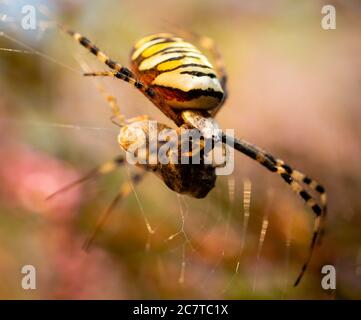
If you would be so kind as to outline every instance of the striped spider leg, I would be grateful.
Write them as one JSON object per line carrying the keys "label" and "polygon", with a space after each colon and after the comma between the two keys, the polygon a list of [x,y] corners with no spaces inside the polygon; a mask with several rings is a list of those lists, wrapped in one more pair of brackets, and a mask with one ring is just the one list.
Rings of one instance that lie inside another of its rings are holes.
{"label": "striped spider leg", "polygon": [[66,27],[59,25],[59,28],[76,40],[80,44],[97,57],[99,61],[101,61],[114,71],[96,72],[89,72],[84,74],[87,76],[112,76],[122,80],[131,84],[142,93],[155,105],[168,117],[174,121],[178,126],[182,124],[180,116],[171,109],[151,87],[145,84],[137,78],[135,74],[128,68],[120,64],[109,57],[91,42],[90,40],[78,33],[68,29]]}
{"label": "striped spider leg", "polygon": [[[88,252],[97,234],[103,226],[111,213],[119,201],[127,197],[133,190],[133,185],[140,183],[147,171],[143,170],[139,173],[132,173],[130,177],[130,181],[124,182],[120,187],[118,193],[112,201],[111,203],[101,215],[98,220],[93,232],[88,236],[83,245],[83,249]],[[92,169],[82,177],[64,186],[47,197],[46,200],[49,200],[58,195],[69,190],[78,185],[99,176],[108,174],[114,171],[118,168],[125,165],[125,158],[122,156],[118,156],[111,160],[106,162]],[[104,97],[111,108],[113,116],[112,115],[112,120],[116,118],[122,123],[120,124],[114,121],[116,125],[120,126],[137,121],[147,119],[147,116],[142,116],[126,120],[124,116],[121,113],[115,97],[107,93],[103,86],[100,83],[96,82],[97,89]],[[83,69],[88,68],[83,61],[79,61]]]}
{"label": "striped spider leg", "polygon": [[[131,83],[144,94],[167,116],[175,122],[177,126],[198,129],[202,134],[207,129],[217,129],[217,124],[213,118],[225,101],[227,79],[224,67],[219,51],[211,39],[193,35],[202,47],[210,51],[215,61],[216,69],[212,66],[208,60],[196,47],[180,38],[168,33],[151,35],[143,38],[136,43],[131,54],[132,71],[110,59],[86,38],[77,33],[61,28],[114,71],[97,72],[85,73],[89,76],[113,76]],[[269,171],[277,173],[303,200],[312,210],[316,216],[309,254],[295,283],[297,286],[309,264],[321,226],[321,220],[325,217],[327,200],[325,189],[318,183],[257,147],[243,140],[228,137],[223,133],[221,137],[224,144],[228,144],[238,151],[250,157],[266,167]],[[191,165],[179,165],[169,164],[163,167],[158,163],[151,167],[147,164],[144,169],[153,171],[174,191],[187,194],[197,198],[205,197],[214,186],[216,178],[214,168],[201,163],[198,167]],[[140,129],[144,134],[149,121],[145,118],[121,129],[121,134],[118,140],[122,148],[126,151],[131,138],[138,141],[136,133]],[[301,184],[318,193],[320,198],[318,202]],[[159,128],[170,128],[165,125],[158,124]]]}
{"label": "striped spider leg", "polygon": [[[90,247],[94,240],[97,234],[106,221],[112,211],[120,200],[125,198],[131,193],[133,189],[133,185],[140,183],[146,172],[147,171],[143,171],[139,173],[133,173],[130,178],[130,181],[125,182],[121,185],[118,193],[106,210],[102,214],[99,219],[91,235],[87,237],[82,248],[87,251]],[[103,175],[108,174],[112,172],[125,164],[125,158],[122,156],[118,156],[112,160],[104,163],[96,167],[91,170],[81,178],[70,183],[66,185],[60,189],[49,195],[45,200],[49,200],[60,194],[69,190],[76,186],[89,180],[96,177]]]}
{"label": "striped spider leg", "polygon": [[[327,196],[324,187],[314,180],[297,170],[295,170],[281,160],[274,157],[260,148],[244,140],[228,136],[224,132],[221,135],[222,142],[258,162],[270,171],[278,174],[304,202],[313,211],[316,216],[314,222],[313,233],[308,256],[294,285],[297,286],[304,274],[309,264],[319,235],[321,231],[322,225],[327,209]],[[182,116],[186,124],[190,125],[202,132],[211,127],[216,128],[217,124],[214,118],[207,116],[205,112],[187,110],[182,112]],[[319,201],[302,186],[301,182],[310,189],[319,194]]]}
{"label": "striped spider leg", "polygon": [[[224,135],[223,135],[221,140],[225,143],[231,142],[231,145],[238,151],[255,160],[268,169],[269,171],[277,173],[291,187],[292,191],[299,195],[306,204],[314,212],[315,216],[312,239],[310,245],[309,252],[306,260],[302,267],[301,271],[293,286],[297,286],[302,278],[309,264],[319,235],[322,230],[322,224],[327,211],[327,195],[324,187],[315,180],[310,178],[299,171],[292,168],[281,160],[274,157],[260,148],[241,139],[233,139]],[[319,194],[319,202],[307,191],[302,187],[301,183],[302,183]]]}

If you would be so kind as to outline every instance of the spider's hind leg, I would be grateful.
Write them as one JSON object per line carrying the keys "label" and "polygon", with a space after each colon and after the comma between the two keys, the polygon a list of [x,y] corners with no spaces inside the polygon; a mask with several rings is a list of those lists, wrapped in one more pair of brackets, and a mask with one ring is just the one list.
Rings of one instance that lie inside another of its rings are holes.
{"label": "spider's hind leg", "polygon": [[119,156],[111,160],[106,162],[92,169],[82,177],[68,184],[56,191],[49,195],[45,200],[49,200],[54,197],[62,193],[67,191],[80,184],[98,176],[107,174],[113,171],[124,164],[125,160],[123,156]]}
{"label": "spider's hind leg", "polygon": [[311,178],[303,173],[297,170],[293,169],[287,164],[283,163],[285,162],[279,159],[276,159],[276,165],[281,167],[285,169],[288,174],[295,180],[299,182],[303,183],[313,190],[318,194],[320,198],[320,202],[322,207],[323,213],[325,215],[327,211],[327,195],[324,187],[315,180]]}
{"label": "spider's hind leg", "polygon": [[[118,194],[113,200],[109,206],[104,212],[99,219],[94,230],[90,236],[86,240],[83,245],[83,249],[87,251],[90,247],[96,236],[114,208],[119,201],[129,195],[133,190],[133,184],[136,184],[140,182],[146,172],[144,171],[140,173],[135,173],[131,175],[130,181],[125,182],[121,186]],[[106,162],[101,165],[96,167],[79,179],[72,182],[51,194],[46,198],[49,200],[54,197],[73,188],[74,187],[82,183],[98,176],[107,174],[124,165],[125,161],[124,157],[120,156],[112,160]]]}
{"label": "spider's hind leg", "polygon": [[109,217],[110,214],[118,203],[121,200],[127,197],[133,190],[133,185],[140,183],[146,172],[144,171],[140,173],[135,173],[130,176],[131,180],[126,182],[122,184],[118,193],[112,201],[108,207],[102,214],[99,218],[95,227],[92,233],[88,236],[83,245],[83,249],[88,252],[96,236],[103,226]]}
{"label": "spider's hind leg", "polygon": [[[272,172],[279,174],[285,182],[289,184],[292,190],[301,197],[308,207],[310,207],[316,216],[314,222],[313,233],[309,253],[300,273],[295,282],[295,287],[300,282],[308,266],[312,256],[317,239],[320,233],[327,208],[327,198],[325,189],[319,184],[302,173],[293,169],[281,160],[275,158],[271,155],[258,147],[243,140],[229,137],[223,134],[221,139],[224,143],[229,144],[237,150],[255,160]],[[320,194],[320,201],[317,201],[306,189],[302,187],[301,182],[308,186]]]}

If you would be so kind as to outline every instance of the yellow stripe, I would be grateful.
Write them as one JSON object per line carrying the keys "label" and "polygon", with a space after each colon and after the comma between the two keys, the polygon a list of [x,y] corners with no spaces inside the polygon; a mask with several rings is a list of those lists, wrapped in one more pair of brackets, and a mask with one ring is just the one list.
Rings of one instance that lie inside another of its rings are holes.
{"label": "yellow stripe", "polygon": [[177,37],[174,37],[174,35],[166,33],[162,33],[160,34],[156,34],[143,38],[136,43],[134,47],[135,50],[131,58],[132,60],[136,60],[143,51],[149,47],[155,44],[162,42],[167,38],[171,38],[173,42],[174,41],[176,42],[178,41],[182,41],[182,39]]}
{"label": "yellow stripe", "polygon": [[312,198],[310,199],[305,203],[311,208],[315,205],[317,204],[315,200]]}
{"label": "yellow stripe", "polygon": [[101,62],[105,63],[108,58],[109,57],[102,52],[100,50],[97,55],[98,58]]}
{"label": "yellow stripe", "polygon": [[157,69],[160,71],[165,71],[173,69],[183,64],[182,60],[178,60],[174,61],[170,61],[162,63],[157,66]]}
{"label": "yellow stripe", "polygon": [[145,37],[141,39],[137,42],[136,43],[134,47],[137,49],[141,47],[144,44],[151,41],[156,38],[166,38],[173,37],[174,35],[167,33],[158,33],[160,34],[155,34],[148,36]]}
{"label": "yellow stripe", "polygon": [[[178,41],[176,42],[168,43],[164,43],[156,44],[147,49],[143,51],[142,56],[146,58],[164,49],[169,48],[176,46],[178,47],[179,46],[186,48],[190,48],[194,49],[196,48],[192,45],[188,43],[182,41]],[[198,51],[197,49],[198,53],[201,53]]]}
{"label": "yellow stripe", "polygon": [[185,92],[192,90],[197,89],[203,90],[212,89],[217,92],[223,92],[222,88],[217,78],[203,77],[195,77],[191,75],[187,74],[182,74],[183,69],[179,67],[179,69],[172,71],[160,73],[152,82],[154,85],[170,87],[179,89]]}
{"label": "yellow stripe", "polygon": [[319,230],[321,221],[321,216],[317,216],[314,223],[314,227],[313,231],[315,232]]}
{"label": "yellow stripe", "polygon": [[293,179],[294,178],[295,180],[302,181],[304,179],[305,175],[302,173],[296,170],[293,170],[291,175]]}
{"label": "yellow stripe", "polygon": [[292,181],[290,185],[291,185],[292,190],[296,192],[296,193],[300,193],[302,191],[302,187],[297,183],[298,182]]}
{"label": "yellow stripe", "polygon": [[199,64],[207,66],[211,69],[213,69],[213,67],[209,61],[205,59],[185,57],[186,58],[184,58],[180,60],[169,61],[162,63],[157,66],[157,70],[161,71],[165,71],[170,70],[185,64]]}
{"label": "yellow stripe", "polygon": [[321,202],[324,204],[328,203],[327,202],[327,198],[326,193],[324,193],[319,197],[321,198]]}
{"label": "yellow stripe", "polygon": [[132,55],[131,58],[133,61],[137,59],[142,52],[149,47],[153,45],[161,42],[165,40],[163,39],[159,39],[151,41],[145,43],[141,46],[137,48],[136,49]]}
{"label": "yellow stripe", "polygon": [[310,188],[315,189],[317,188],[318,184],[316,181],[312,180],[310,184],[309,183]]}
{"label": "yellow stripe", "polygon": [[[179,57],[186,54],[174,53],[168,53],[168,54],[152,56],[146,59],[141,62],[138,68],[140,71],[149,70],[153,68],[157,65],[161,63],[166,61],[166,60]],[[194,55],[196,57],[195,59],[199,60],[198,63],[200,63],[204,64],[209,63],[206,59],[202,54],[193,53],[190,55]],[[178,60],[184,61],[187,59],[186,58],[182,58]],[[175,60],[176,61],[179,59]]]}

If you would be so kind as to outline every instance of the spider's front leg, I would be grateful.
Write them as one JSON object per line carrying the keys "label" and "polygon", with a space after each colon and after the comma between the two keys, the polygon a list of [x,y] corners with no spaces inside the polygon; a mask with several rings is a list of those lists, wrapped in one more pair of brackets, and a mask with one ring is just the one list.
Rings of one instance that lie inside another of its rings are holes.
{"label": "spider's front leg", "polygon": [[161,110],[164,114],[175,122],[177,126],[180,126],[183,122],[180,116],[161,99],[151,87],[141,82],[131,70],[112,59],[106,54],[103,52],[96,46],[87,38],[78,33],[68,29],[63,26],[59,26],[59,28],[74,39],[80,44],[97,57],[99,61],[105,64],[114,71],[104,72],[99,72],[87,73],[88,76],[112,76],[122,80],[129,83],[142,93],[154,104]]}

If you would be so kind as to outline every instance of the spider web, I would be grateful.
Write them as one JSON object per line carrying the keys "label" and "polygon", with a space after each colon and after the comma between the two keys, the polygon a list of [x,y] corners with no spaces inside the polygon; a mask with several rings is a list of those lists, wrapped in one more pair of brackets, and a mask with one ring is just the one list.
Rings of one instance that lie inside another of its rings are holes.
{"label": "spider web", "polygon": [[[227,199],[228,204],[225,210],[216,210],[213,226],[217,226],[221,223],[225,225],[222,238],[226,244],[231,228],[233,230],[234,216],[238,215],[241,222],[240,228],[237,227],[240,239],[236,261],[231,268],[230,276],[224,277],[218,293],[209,292],[208,284],[217,272],[222,272],[222,267],[226,258],[226,246],[222,250],[216,260],[210,264],[197,280],[203,294],[210,298],[227,297],[235,281],[242,277],[241,270],[243,254],[248,244],[249,232],[248,228],[252,213],[252,197],[254,197],[251,179],[244,179],[242,186],[242,202],[237,201],[237,183],[232,175],[227,180]],[[193,227],[188,233],[188,220],[193,202],[181,195],[176,195],[176,202],[177,210],[173,210],[179,215],[180,223],[178,230],[163,240],[168,243],[179,237],[183,239],[178,247],[168,250],[177,251],[179,263],[177,283],[182,287],[187,282],[188,270],[195,267],[195,263],[190,256],[201,255],[197,247],[193,245],[192,237],[195,232]],[[5,39],[14,44],[14,48],[1,47],[0,52],[17,55],[34,55],[42,58],[65,70],[79,75],[81,72],[58,59],[36,49],[4,30],[0,30],[0,37]],[[56,129],[65,129],[83,131],[114,132],[112,128],[65,123],[42,121],[34,121],[12,118],[0,118],[0,122],[4,122],[25,127],[50,127]],[[258,243],[255,258],[255,267],[252,282],[252,294],[257,294],[259,272],[258,268],[269,227],[270,219],[269,215],[270,209],[266,207],[258,236]],[[133,185],[132,189],[147,230],[147,240],[145,244],[145,252],[147,253],[152,250],[152,238],[158,231],[157,226],[153,226],[147,214],[147,207]],[[289,264],[291,243],[292,218],[290,218],[285,244],[285,271],[282,298],[287,298]],[[209,226],[208,215],[212,208],[212,203],[208,201],[203,212],[204,221],[200,223],[197,233],[206,233]],[[9,24],[12,30],[16,21],[8,15],[0,12],[0,20],[4,25]],[[44,23],[41,32],[42,37],[47,29]],[[131,180],[129,170],[126,169],[129,181]],[[7,2],[0,0],[0,4]]]}

